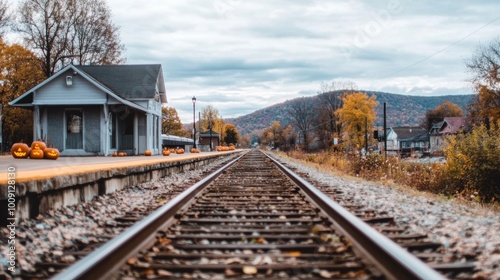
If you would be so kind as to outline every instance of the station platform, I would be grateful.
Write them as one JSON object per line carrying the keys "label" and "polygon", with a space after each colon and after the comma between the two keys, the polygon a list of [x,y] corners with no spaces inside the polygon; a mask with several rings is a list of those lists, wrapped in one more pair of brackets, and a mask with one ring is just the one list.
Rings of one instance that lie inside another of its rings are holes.
{"label": "station platform", "polygon": [[148,156],[105,157],[101,156],[89,157],[60,157],[56,160],[40,159],[16,159],[11,156],[0,156],[0,226],[2,226],[12,214],[12,205],[15,205],[15,217],[19,219],[35,218],[39,214],[62,207],[91,201],[94,197],[111,193],[152,180],[189,170],[193,170],[213,162],[223,157],[242,152],[244,150],[235,150],[235,151],[190,153]]}
{"label": "station platform", "polygon": [[212,152],[192,153],[176,154],[172,153],[168,156],[159,155],[149,156],[127,156],[123,157],[101,156],[69,157],[60,157],[56,160],[40,159],[17,159],[9,155],[0,156],[0,186],[7,185],[7,175],[9,167],[14,167],[16,175],[15,182],[20,183],[30,181],[45,179],[58,176],[84,174],[85,173],[122,168],[135,167],[160,163],[165,162],[171,162],[190,159],[214,156],[224,152]]}

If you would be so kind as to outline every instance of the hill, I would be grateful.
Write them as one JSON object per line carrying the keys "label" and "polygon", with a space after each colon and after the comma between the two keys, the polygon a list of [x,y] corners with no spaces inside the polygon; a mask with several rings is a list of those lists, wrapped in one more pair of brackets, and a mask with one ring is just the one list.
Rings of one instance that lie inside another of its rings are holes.
{"label": "hill", "polygon": [[[460,106],[466,112],[466,106],[471,100],[474,95],[458,95],[436,96],[414,96],[404,95],[382,92],[367,91],[368,96],[375,95],[379,104],[376,109],[377,111],[377,119],[374,125],[383,127],[383,104],[385,101],[387,108],[387,126],[417,126],[421,124],[427,110],[433,109],[447,100]],[[288,109],[294,100],[287,100],[287,101],[264,108],[247,115],[236,118],[226,119],[225,122],[234,124],[240,133],[244,135],[269,127],[274,121],[278,121],[284,125],[288,124],[290,120],[288,114]],[[313,99],[318,98],[317,96],[307,97]]]}

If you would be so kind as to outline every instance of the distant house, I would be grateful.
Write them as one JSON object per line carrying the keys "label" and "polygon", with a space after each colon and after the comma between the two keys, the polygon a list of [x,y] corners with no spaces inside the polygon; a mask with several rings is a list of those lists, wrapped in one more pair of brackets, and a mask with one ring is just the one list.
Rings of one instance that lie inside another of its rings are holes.
{"label": "distant house", "polygon": [[166,94],[161,65],[117,65],[83,66],[68,65],[44,81],[9,103],[12,106],[28,108],[34,110],[34,127],[33,138],[44,140],[47,144],[59,149],[62,156],[81,155],[109,155],[115,151],[122,151],[132,155],[142,154],[146,150],[150,150],[155,154],[161,153],[161,105],[166,102]]}
{"label": "distant house", "polygon": [[446,117],[442,121],[437,123],[433,125],[430,131],[431,152],[437,152],[442,150],[447,136],[456,134],[462,131],[466,130],[466,124],[467,126],[466,118],[462,117]]}
{"label": "distant house", "polygon": [[414,151],[421,151],[426,152],[429,147],[429,136],[428,132],[424,129],[420,127],[392,127],[388,129],[387,136],[387,152],[396,152],[398,153]]}
{"label": "distant house", "polygon": [[212,130],[208,130],[199,134],[199,143],[200,147],[198,147],[202,150],[210,151],[211,150],[216,150],[217,146],[221,145],[220,144],[220,140],[219,138],[220,134]]}

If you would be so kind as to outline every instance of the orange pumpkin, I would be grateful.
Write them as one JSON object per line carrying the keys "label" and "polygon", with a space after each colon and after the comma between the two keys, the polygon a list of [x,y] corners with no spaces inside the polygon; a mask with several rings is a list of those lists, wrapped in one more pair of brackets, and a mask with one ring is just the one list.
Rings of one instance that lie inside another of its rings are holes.
{"label": "orange pumpkin", "polygon": [[16,143],[12,146],[11,150],[11,154],[12,154],[14,158],[28,158],[31,150],[26,143]]}
{"label": "orange pumpkin", "polygon": [[151,156],[152,155],[152,151],[150,150],[145,150],[144,155],[147,156]]}
{"label": "orange pumpkin", "polygon": [[112,153],[112,157],[116,157],[118,155],[116,151]]}
{"label": "orange pumpkin", "polygon": [[163,156],[169,156],[170,155],[170,151],[166,148],[164,148],[162,152]]}
{"label": "orange pumpkin", "polygon": [[43,151],[47,148],[46,144],[42,141],[33,141],[31,147],[31,149],[39,149]]}
{"label": "orange pumpkin", "polygon": [[127,155],[126,154],[125,152],[119,152],[118,155],[119,157],[123,157]]}
{"label": "orange pumpkin", "polygon": [[171,148],[170,151],[170,153],[174,153],[177,151],[173,148]]}
{"label": "orange pumpkin", "polygon": [[50,159],[54,160],[58,159],[59,155],[59,150],[55,148],[47,148],[42,152],[44,152],[44,156],[46,159]]}
{"label": "orange pumpkin", "polygon": [[43,159],[44,157],[44,151],[40,149],[32,149],[30,153],[30,158],[33,159]]}
{"label": "orange pumpkin", "polygon": [[184,149],[179,149],[175,152],[178,154],[183,154],[185,152]]}

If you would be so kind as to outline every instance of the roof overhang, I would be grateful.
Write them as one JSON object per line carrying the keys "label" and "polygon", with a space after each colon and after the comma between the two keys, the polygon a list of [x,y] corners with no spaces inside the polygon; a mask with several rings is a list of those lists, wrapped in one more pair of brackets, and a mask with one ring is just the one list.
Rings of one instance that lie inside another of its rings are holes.
{"label": "roof overhang", "polygon": [[[98,82],[86,73],[80,70],[76,67],[70,64],[59,71],[44,81],[23,94],[17,98],[13,100],[8,103],[10,106],[27,108],[39,105],[76,105],[67,103],[55,104],[38,103],[34,102],[34,94],[36,94],[36,91],[55,79],[69,70],[73,70],[75,74],[78,74],[87,80],[91,83],[114,99],[121,103],[130,107],[137,110],[157,115],[161,115],[161,113],[142,107],[136,104],[121,97],[105,86]],[[83,104],[84,105],[102,105],[102,103],[97,104],[93,103],[91,104]],[[82,105],[81,102],[77,104]],[[163,89],[165,88],[163,85]]]}

